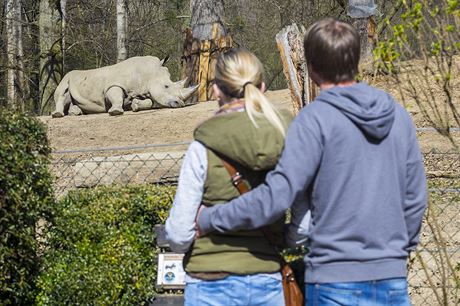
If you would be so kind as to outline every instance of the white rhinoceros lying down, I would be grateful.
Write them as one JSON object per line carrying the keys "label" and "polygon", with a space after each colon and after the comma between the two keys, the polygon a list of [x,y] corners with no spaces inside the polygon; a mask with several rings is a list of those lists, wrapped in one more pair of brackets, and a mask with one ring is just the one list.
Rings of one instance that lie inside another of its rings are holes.
{"label": "white rhinoceros lying down", "polygon": [[163,107],[185,107],[185,102],[196,90],[198,86],[184,88],[186,80],[173,83],[167,68],[163,66],[166,60],[160,60],[156,57],[149,56],[133,57],[114,65],[88,70],[75,70],[66,74],[58,86],[54,94],[56,109],[52,114],[53,118],[62,117],[66,114],[74,115],[100,113],[107,112],[111,115],[121,115],[126,110],[132,109],[134,111]]}

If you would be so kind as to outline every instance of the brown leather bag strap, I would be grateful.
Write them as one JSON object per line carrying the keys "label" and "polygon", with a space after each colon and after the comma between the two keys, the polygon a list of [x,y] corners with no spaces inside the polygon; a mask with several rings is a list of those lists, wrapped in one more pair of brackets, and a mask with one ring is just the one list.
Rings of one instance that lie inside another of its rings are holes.
{"label": "brown leather bag strap", "polygon": [[232,183],[239,192],[240,194],[244,194],[250,190],[248,186],[244,181],[242,175],[237,171],[235,167],[226,161],[225,159],[218,155],[220,158],[224,166],[230,174]]}
{"label": "brown leather bag strap", "polygon": [[[250,189],[244,181],[242,176],[236,169],[233,165],[226,161],[221,155],[216,153],[216,154],[221,160],[224,166],[230,175],[232,183],[239,192],[241,194],[247,193]],[[269,241],[272,246],[276,249],[276,240],[273,232],[269,226],[265,226],[261,228],[261,229],[264,234]],[[284,263],[284,259],[280,256],[280,260]]]}

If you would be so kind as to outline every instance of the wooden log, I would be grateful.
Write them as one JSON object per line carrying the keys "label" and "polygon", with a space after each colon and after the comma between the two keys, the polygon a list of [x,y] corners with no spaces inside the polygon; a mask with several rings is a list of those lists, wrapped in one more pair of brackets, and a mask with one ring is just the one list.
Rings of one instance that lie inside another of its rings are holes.
{"label": "wooden log", "polygon": [[302,107],[313,101],[319,91],[318,87],[312,82],[308,75],[307,64],[304,55],[303,38],[305,34],[305,28],[299,29],[295,23],[294,25],[287,26],[276,35],[276,42],[279,50],[284,73],[290,90],[294,113],[297,114]]}

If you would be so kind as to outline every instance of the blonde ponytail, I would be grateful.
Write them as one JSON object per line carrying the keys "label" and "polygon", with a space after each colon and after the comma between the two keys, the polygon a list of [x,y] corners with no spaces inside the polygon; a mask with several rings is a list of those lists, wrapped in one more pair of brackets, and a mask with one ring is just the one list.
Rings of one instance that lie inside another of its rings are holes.
{"label": "blonde ponytail", "polygon": [[285,125],[282,121],[277,110],[272,105],[261,91],[263,71],[263,66],[257,57],[248,51],[241,49],[233,49],[220,56],[216,65],[216,71],[215,82],[225,95],[231,98],[244,98],[247,113],[254,126],[258,127],[255,117],[265,117],[284,137],[286,132]]}
{"label": "blonde ponytail", "polygon": [[283,124],[281,120],[278,112],[272,105],[261,91],[256,86],[250,83],[245,86],[244,91],[244,96],[247,114],[252,122],[257,128],[257,124],[255,120],[255,116],[264,116],[273,126],[279,130],[284,137],[286,132]]}

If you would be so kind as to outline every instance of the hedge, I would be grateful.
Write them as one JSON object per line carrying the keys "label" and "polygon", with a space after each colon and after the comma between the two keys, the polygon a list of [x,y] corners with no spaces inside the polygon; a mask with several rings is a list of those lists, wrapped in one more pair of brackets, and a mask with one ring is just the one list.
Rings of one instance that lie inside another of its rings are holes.
{"label": "hedge", "polygon": [[168,186],[146,186],[116,187],[100,187],[88,190],[78,190],[71,192],[56,204],[55,208],[54,225],[46,231],[48,244],[43,261],[43,269],[38,281],[39,293],[36,301],[38,305],[140,305],[150,302],[155,294],[157,259],[158,250],[155,243],[154,225],[165,222],[173,199],[174,187]]}
{"label": "hedge", "polygon": [[35,288],[35,281],[39,271],[40,231],[36,231],[38,224],[46,224],[50,219],[50,214],[54,203],[51,176],[47,168],[50,150],[47,139],[45,127],[37,120],[27,115],[0,109],[0,305],[30,305],[34,300]]}

